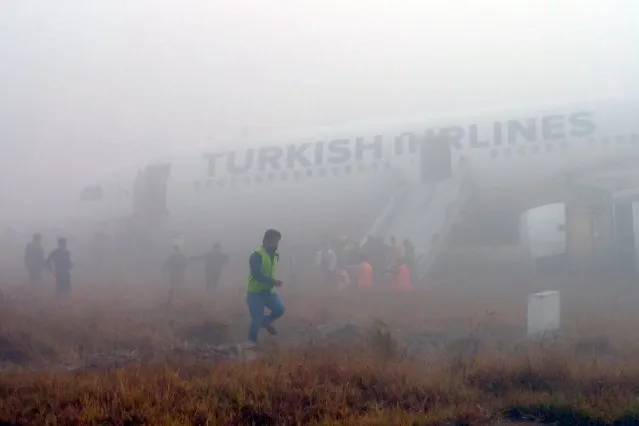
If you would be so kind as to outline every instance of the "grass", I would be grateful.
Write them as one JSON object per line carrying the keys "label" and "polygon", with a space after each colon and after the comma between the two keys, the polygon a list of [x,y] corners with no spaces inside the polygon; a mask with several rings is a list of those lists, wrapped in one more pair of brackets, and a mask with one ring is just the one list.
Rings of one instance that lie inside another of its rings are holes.
{"label": "grass", "polygon": [[639,413],[636,399],[639,377],[636,366],[598,368],[587,362],[570,360],[560,356],[530,355],[508,359],[478,358],[464,371],[444,361],[426,365],[408,362],[384,363],[370,355],[320,351],[313,353],[293,353],[277,360],[262,360],[249,364],[210,364],[166,365],[159,367],[140,366],[123,369],[74,375],[44,372],[28,374],[9,373],[1,378],[0,395],[3,401],[0,419],[13,424],[37,424],[54,422],[61,424],[331,424],[338,422],[365,424],[485,424],[508,418],[515,420],[534,418],[540,421],[558,421],[562,424],[612,424],[616,421],[639,421]]}
{"label": "grass", "polygon": [[[316,291],[285,289],[281,292],[288,308],[276,338],[265,335],[259,359],[243,362],[202,356],[201,351],[214,345],[243,340],[247,320],[240,289],[207,294],[190,287],[179,294],[173,306],[166,306],[162,289],[141,284],[106,288],[88,284],[77,289],[68,305],[53,305],[48,291],[35,295],[20,287],[4,288],[0,313],[0,360],[5,368],[0,374],[0,424],[14,424],[285,425],[308,424],[421,425],[549,423],[570,425],[639,424],[639,328],[633,312],[637,297],[584,300],[571,293],[564,296],[564,327],[560,340],[532,344],[523,339],[526,288],[519,294],[489,287],[447,287],[404,294]],[[347,323],[355,326],[339,343],[317,332],[317,325]],[[117,357],[126,358],[126,363],[112,362]]]}

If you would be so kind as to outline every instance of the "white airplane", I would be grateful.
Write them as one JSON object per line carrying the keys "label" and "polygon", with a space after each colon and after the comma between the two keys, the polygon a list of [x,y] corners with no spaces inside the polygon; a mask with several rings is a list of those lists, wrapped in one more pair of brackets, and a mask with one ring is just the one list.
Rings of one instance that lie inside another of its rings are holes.
{"label": "white airplane", "polygon": [[[155,194],[145,201],[133,202],[137,170],[131,170],[86,187],[81,193],[83,217],[97,223],[128,217],[146,206],[146,212],[168,211],[165,226],[182,233],[187,241],[206,240],[192,245],[208,246],[212,239],[224,241],[228,247],[244,248],[258,242],[263,231],[271,227],[280,229],[285,237],[299,241],[316,241],[324,235],[347,233],[362,238],[368,234],[413,238],[426,270],[471,194],[474,203],[503,201],[504,209],[518,215],[533,207],[565,200],[568,179],[573,187],[598,188],[628,200],[639,193],[639,105],[639,100],[615,99],[536,108],[521,108],[456,117],[430,119],[425,117],[387,122],[379,122],[313,131],[307,137],[264,141],[253,148],[234,149],[232,140],[225,144],[229,149],[177,153],[147,164],[144,176],[137,177],[138,194]],[[431,142],[445,139],[449,144]]]}

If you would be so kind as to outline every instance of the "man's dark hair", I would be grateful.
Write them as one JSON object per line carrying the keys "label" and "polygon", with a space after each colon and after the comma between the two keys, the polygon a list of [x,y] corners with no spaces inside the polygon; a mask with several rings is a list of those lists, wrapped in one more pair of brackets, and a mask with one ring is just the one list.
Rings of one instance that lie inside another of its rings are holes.
{"label": "man's dark hair", "polygon": [[270,229],[265,232],[263,239],[264,242],[268,241],[279,240],[282,238],[281,233],[278,231],[274,229]]}

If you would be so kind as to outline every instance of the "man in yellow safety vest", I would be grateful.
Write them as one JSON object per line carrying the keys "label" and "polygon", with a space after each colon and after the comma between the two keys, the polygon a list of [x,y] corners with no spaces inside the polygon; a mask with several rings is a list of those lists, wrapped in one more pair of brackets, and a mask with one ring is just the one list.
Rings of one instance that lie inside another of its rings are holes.
{"label": "man in yellow safety vest", "polygon": [[[249,259],[250,271],[246,300],[251,320],[248,335],[248,340],[253,343],[257,342],[260,328],[265,328],[270,334],[274,335],[278,333],[273,325],[274,321],[282,316],[284,312],[284,306],[279,296],[275,291],[275,287],[282,287],[282,281],[276,279],[276,270],[279,258],[277,251],[281,236],[280,232],[269,228],[264,235],[262,246],[255,250]],[[265,307],[269,310],[269,314],[265,316]]]}

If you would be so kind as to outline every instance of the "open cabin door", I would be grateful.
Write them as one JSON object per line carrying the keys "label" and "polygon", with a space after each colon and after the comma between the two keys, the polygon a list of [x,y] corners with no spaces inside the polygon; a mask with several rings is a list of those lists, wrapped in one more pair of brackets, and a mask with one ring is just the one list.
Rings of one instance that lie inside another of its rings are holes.
{"label": "open cabin door", "polygon": [[566,207],[564,203],[556,203],[537,207],[527,210],[521,217],[521,241],[527,248],[532,261],[538,271],[546,272],[560,269],[564,258],[568,248],[566,234]]}

